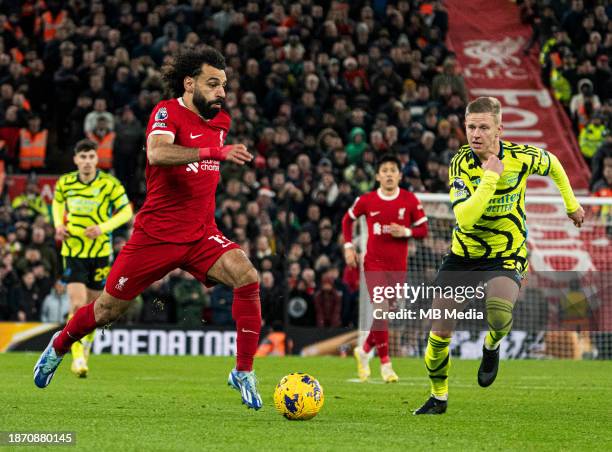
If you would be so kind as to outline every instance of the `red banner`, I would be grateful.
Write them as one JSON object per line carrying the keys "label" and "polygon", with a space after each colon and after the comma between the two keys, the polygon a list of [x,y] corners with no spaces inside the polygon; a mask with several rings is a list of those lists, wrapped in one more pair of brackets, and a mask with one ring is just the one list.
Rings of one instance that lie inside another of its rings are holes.
{"label": "red banner", "polygon": [[[51,204],[52,200],[53,200],[55,184],[58,178],[56,175],[38,175],[36,181],[43,199],[47,204]],[[24,194],[28,179],[28,176],[24,175],[13,175],[8,176],[7,183],[9,197],[12,201],[15,197]]]}
{"label": "red banner", "polygon": [[541,82],[540,67],[535,56],[525,56],[522,51],[531,34],[531,28],[520,23],[518,10],[515,4],[509,1],[471,0],[451,0],[446,3],[449,15],[449,45],[457,54],[471,99],[481,96],[495,96],[501,101],[503,108],[504,139],[518,143],[526,143],[549,150],[557,156],[565,168],[574,189],[587,189],[590,174],[580,152],[568,118],[560,105]]}

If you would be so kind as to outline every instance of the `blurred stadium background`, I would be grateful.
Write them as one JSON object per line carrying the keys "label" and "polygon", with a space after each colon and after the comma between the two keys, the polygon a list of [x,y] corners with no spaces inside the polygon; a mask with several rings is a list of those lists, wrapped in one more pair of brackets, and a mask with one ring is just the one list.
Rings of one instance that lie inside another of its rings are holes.
{"label": "blurred stadium background", "polygon": [[[411,246],[410,269],[431,274],[448,248],[453,219],[447,200],[449,159],[464,142],[463,113],[467,101],[482,94],[499,96],[505,111],[506,139],[545,147],[558,155],[587,211],[587,225],[577,232],[566,219],[549,181],[535,177],[530,183],[530,194],[538,197],[528,207],[532,272],[572,271],[584,278],[596,273],[609,287],[612,225],[612,70],[612,5],[609,0],[439,1],[235,1],[3,0],[0,7],[0,351],[41,349],[65,318],[69,303],[58,280],[62,270],[48,210],[56,178],[72,168],[72,145],[88,135],[113,154],[105,168],[122,180],[137,211],[145,198],[143,139],[150,109],[164,96],[159,67],[183,47],[213,46],[225,54],[228,66],[227,108],[234,120],[228,141],[245,143],[256,158],[249,168],[224,164],[217,199],[216,221],[225,235],[240,244],[261,272],[263,316],[267,329],[287,332],[293,353],[345,355],[356,341],[367,304],[358,272],[343,267],[340,219],[356,196],[373,188],[375,158],[387,150],[398,154],[402,162],[402,186],[419,194],[430,218],[430,237]],[[125,318],[97,340],[94,351],[118,354],[231,354],[234,348],[231,315],[232,292],[221,285],[208,290],[183,271],[174,271],[145,291]],[[610,290],[594,294],[552,297],[530,281],[517,308],[523,313],[510,340],[509,357],[612,358]],[[393,354],[414,357],[422,353],[422,335],[398,325],[393,336]],[[467,325],[455,354],[473,358],[465,344],[477,340],[483,325]],[[113,234],[113,249],[118,253],[130,234],[131,223]]]}

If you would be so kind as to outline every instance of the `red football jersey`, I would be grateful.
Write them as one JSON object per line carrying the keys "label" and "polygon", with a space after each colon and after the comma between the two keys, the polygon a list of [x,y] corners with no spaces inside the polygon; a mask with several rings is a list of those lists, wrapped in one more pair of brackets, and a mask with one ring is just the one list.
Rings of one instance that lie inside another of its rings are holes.
{"label": "red football jersey", "polygon": [[[151,166],[147,159],[146,170],[147,191],[145,203],[136,218],[135,227],[142,228],[147,235],[162,241],[174,243],[183,243],[195,241],[203,237],[207,228],[216,227],[214,218],[215,206],[215,194],[220,175],[219,170],[219,161],[208,160],[175,166]],[[164,134],[172,136],[174,144],[187,147],[210,147],[223,146],[231,124],[231,119],[226,111],[222,110],[211,120],[206,120],[186,107],[181,98],[162,101],[153,109],[146,131],[146,139],[152,134]]]}
{"label": "red football jersey", "polygon": [[[365,215],[368,228],[367,250],[363,261],[366,266],[380,270],[393,271],[406,271],[407,267],[408,247],[408,237],[396,238],[391,235],[391,222],[412,229],[413,233],[412,237],[418,238],[426,235],[427,231],[426,224],[427,220],[422,205],[413,193],[399,188],[396,195],[386,196],[378,189],[358,197],[347,213],[352,220],[356,220],[360,215]],[[345,240],[350,241],[351,237],[346,237],[348,229],[345,233]]]}

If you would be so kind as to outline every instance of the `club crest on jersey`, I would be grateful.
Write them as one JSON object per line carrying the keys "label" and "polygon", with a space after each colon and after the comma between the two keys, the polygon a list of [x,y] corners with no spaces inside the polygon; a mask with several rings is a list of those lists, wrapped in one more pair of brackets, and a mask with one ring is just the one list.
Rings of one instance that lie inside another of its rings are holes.
{"label": "club crest on jersey", "polygon": [[457,190],[462,190],[466,188],[465,182],[460,178],[455,178],[452,183],[452,187]]}
{"label": "club crest on jersey", "polygon": [[166,107],[161,107],[157,112],[155,116],[155,121],[163,121],[167,119],[168,117],[168,115]]}
{"label": "club crest on jersey", "polygon": [[124,287],[129,278],[127,277],[123,277],[123,276],[119,278],[118,282],[115,286],[115,289],[119,291],[123,290]]}
{"label": "club crest on jersey", "polygon": [[406,209],[406,208],[400,208],[398,211],[398,219],[403,221]]}

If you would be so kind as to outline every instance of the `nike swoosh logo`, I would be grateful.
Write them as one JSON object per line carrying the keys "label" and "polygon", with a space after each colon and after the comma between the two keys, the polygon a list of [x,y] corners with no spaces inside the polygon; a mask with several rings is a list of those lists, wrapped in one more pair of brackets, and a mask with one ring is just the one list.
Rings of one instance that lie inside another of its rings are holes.
{"label": "nike swoosh logo", "polygon": [[258,334],[257,332],[249,330],[243,328],[240,330],[244,333],[247,333]]}
{"label": "nike swoosh logo", "polygon": [[376,212],[372,212],[371,211],[370,216],[372,216],[372,217],[377,215],[381,212],[379,211],[374,211]]}
{"label": "nike swoosh logo", "polygon": [[193,139],[197,138],[203,135],[204,134],[200,134],[196,135],[190,134],[190,138]]}

